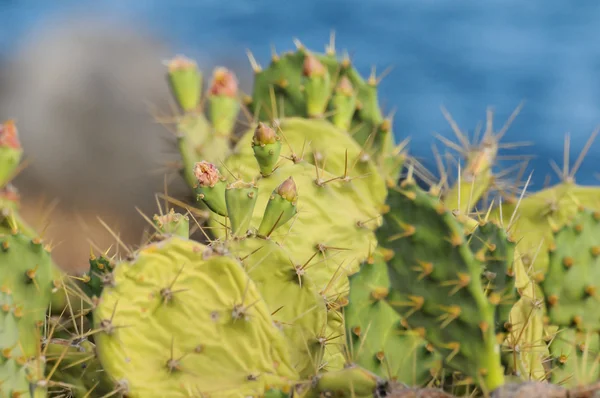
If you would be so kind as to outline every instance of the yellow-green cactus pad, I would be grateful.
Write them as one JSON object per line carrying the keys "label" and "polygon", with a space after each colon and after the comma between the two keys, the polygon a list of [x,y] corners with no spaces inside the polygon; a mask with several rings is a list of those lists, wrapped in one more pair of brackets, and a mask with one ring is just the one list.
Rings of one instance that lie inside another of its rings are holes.
{"label": "yellow-green cactus pad", "polygon": [[100,302],[94,313],[94,323],[100,330],[95,338],[99,358],[105,370],[133,397],[161,396],[188,397],[207,394],[213,397],[232,397],[261,396],[267,385],[285,387],[298,376],[291,363],[284,336],[273,321],[270,310],[263,300],[255,283],[250,279],[240,263],[231,257],[219,255],[200,244],[177,237],[146,246],[137,253],[133,261],[121,263],[114,271],[115,287],[105,287]]}
{"label": "yellow-green cactus pad", "polygon": [[[294,263],[285,249],[272,241],[258,238],[248,238],[228,242],[231,254],[241,259],[244,267],[260,292],[276,324],[282,329],[288,340],[288,344],[292,357],[292,361],[302,377],[308,377],[314,375],[324,362],[331,362],[331,357],[341,354],[335,343],[342,339],[343,330],[337,330],[333,335],[328,332],[326,299],[320,295],[312,277],[310,255],[302,262]],[[331,335],[338,336],[335,340],[328,339]]]}

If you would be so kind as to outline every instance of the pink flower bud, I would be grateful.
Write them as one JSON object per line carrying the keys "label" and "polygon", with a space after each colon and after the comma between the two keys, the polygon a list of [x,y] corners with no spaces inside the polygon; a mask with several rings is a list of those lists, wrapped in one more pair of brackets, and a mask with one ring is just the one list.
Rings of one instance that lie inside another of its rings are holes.
{"label": "pink flower bud", "polygon": [[255,130],[253,138],[254,143],[260,145],[274,144],[277,140],[277,136],[274,129],[270,127],[266,124],[262,122],[260,122]]}
{"label": "pink flower bud", "polygon": [[326,71],[327,71],[325,67],[315,56],[311,54],[306,54],[303,65],[303,73],[305,77],[321,76],[325,75]]}
{"label": "pink flower bud", "polygon": [[214,187],[220,180],[220,174],[216,166],[210,163],[205,161],[201,161],[196,163],[194,167],[194,174],[198,181],[201,187]]}
{"label": "pink flower bud", "polygon": [[237,79],[234,73],[223,67],[220,67],[215,69],[213,73],[213,80],[209,90],[210,94],[219,96],[236,97],[238,93],[238,84]]}
{"label": "pink flower bud", "polygon": [[197,69],[197,66],[196,62],[182,55],[177,55],[176,57],[167,62],[168,70],[171,72],[178,70],[187,69]]}
{"label": "pink flower bud", "polygon": [[18,137],[18,132],[14,120],[9,120],[0,125],[0,147],[5,147],[15,149],[21,149],[20,141]]}
{"label": "pink flower bud", "polygon": [[276,193],[285,199],[290,202],[294,202],[297,198],[297,188],[295,183],[292,177],[288,177],[276,190]]}
{"label": "pink flower bud", "polygon": [[353,95],[354,93],[354,89],[352,84],[348,78],[347,76],[343,76],[340,80],[340,81],[337,87],[337,92],[341,94],[349,97]]}

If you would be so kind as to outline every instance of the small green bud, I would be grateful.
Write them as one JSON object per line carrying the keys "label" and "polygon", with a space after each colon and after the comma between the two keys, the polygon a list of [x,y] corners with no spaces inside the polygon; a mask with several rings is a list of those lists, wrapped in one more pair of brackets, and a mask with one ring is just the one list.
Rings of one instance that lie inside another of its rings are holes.
{"label": "small green bud", "polygon": [[238,82],[234,73],[223,67],[219,67],[214,70],[212,83],[209,89],[210,117],[212,123],[216,134],[230,136],[234,128],[240,108],[238,96]]}
{"label": "small green bud", "polygon": [[202,200],[212,211],[222,216],[227,216],[227,207],[225,201],[225,193],[226,183],[222,179],[218,169],[212,164],[206,161],[196,162],[193,171],[198,183],[194,189],[198,200]]}
{"label": "small green bud", "polygon": [[153,220],[156,227],[157,227],[161,234],[174,235],[186,238],[189,238],[189,219],[187,216],[177,213],[176,214],[172,208],[169,213],[162,215],[154,215]]}
{"label": "small green bud", "polygon": [[231,228],[234,236],[241,236],[249,230],[251,221],[258,196],[258,189],[254,183],[249,183],[239,180],[227,186],[225,193],[225,198],[228,214],[231,224]]}
{"label": "small green bud", "polygon": [[168,72],[168,78],[173,94],[181,107],[186,112],[190,112],[196,109],[200,102],[202,86],[202,74],[199,70],[197,64],[192,60],[180,55],[167,62]]}
{"label": "small green bud", "polygon": [[339,82],[332,100],[332,104],[334,109],[333,118],[333,124],[345,131],[349,131],[351,124],[356,108],[357,101],[355,92],[351,82],[350,81],[347,76],[343,76]]}
{"label": "small green bud", "polygon": [[303,65],[303,74],[306,80],[304,87],[306,98],[307,108],[307,112],[310,117],[321,117],[324,113],[327,107],[330,98],[331,88],[330,76],[327,68],[312,54],[306,54]]}
{"label": "small green bud", "polygon": [[264,213],[263,218],[258,230],[258,234],[264,236],[269,236],[276,229],[288,222],[297,212],[297,201],[298,197],[296,184],[291,176],[274,190],[268,202]]}
{"label": "small green bud", "polygon": [[281,142],[274,129],[265,124],[260,122],[255,131],[253,138],[252,145],[255,157],[259,165],[260,171],[263,176],[267,176],[272,173],[279,158],[281,150]]}

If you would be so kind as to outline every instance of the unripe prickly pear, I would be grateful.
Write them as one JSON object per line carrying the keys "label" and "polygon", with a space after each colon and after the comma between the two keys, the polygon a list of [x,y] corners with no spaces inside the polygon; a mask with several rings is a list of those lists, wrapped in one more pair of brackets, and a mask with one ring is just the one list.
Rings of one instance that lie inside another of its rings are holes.
{"label": "unripe prickly pear", "polygon": [[168,68],[168,77],[170,85],[174,95],[182,109],[186,112],[194,111],[198,106],[201,98],[202,82],[202,74],[194,61],[180,55],[167,62]]}
{"label": "unripe prickly pear", "polygon": [[267,176],[272,173],[279,159],[281,151],[281,142],[274,129],[268,126],[267,124],[260,122],[255,131],[252,142],[252,148],[257,161],[259,165],[260,171],[263,176]]}
{"label": "unripe prickly pear", "polygon": [[234,74],[226,68],[218,67],[213,71],[213,80],[209,89],[209,93],[208,97],[210,109],[209,116],[214,128],[214,133],[218,135],[229,136],[232,134],[240,108],[238,96],[238,83]]}
{"label": "unripe prickly pear", "polygon": [[18,136],[18,132],[14,121],[10,120],[0,125],[0,188],[4,187],[12,178],[22,158],[23,152]]}
{"label": "unripe prickly pear", "polygon": [[202,161],[194,164],[194,175],[197,180],[195,191],[198,200],[203,202],[214,212],[222,216],[227,216],[227,208],[225,198],[226,182],[222,180],[220,173],[216,166],[206,161]]}
{"label": "unripe prickly pear", "polygon": [[296,184],[291,176],[274,190],[267,204],[262,221],[257,232],[263,236],[268,236],[277,228],[287,223],[297,212],[297,206],[298,194]]}

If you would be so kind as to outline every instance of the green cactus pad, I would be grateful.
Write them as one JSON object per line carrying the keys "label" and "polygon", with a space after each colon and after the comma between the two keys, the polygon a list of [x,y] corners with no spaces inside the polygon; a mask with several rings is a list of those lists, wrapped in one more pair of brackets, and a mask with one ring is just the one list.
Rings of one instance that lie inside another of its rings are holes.
{"label": "green cactus pad", "polygon": [[361,266],[360,272],[350,277],[350,290],[349,303],[345,311],[348,344],[351,348],[354,362],[381,377],[388,378],[414,386],[423,385],[430,381],[436,368],[439,358],[423,338],[414,332],[406,329],[403,325],[402,319],[386,300],[389,294],[390,285],[387,266],[381,254],[377,253]]}
{"label": "green cactus pad", "polygon": [[598,294],[600,294],[600,212],[594,212],[586,210],[580,210],[578,216],[554,234],[553,245],[550,250],[548,271],[540,286],[543,290],[548,308],[548,314],[552,323],[558,326],[565,327],[575,326],[583,330],[600,330],[600,306],[598,306]]}
{"label": "green cactus pad", "polygon": [[244,271],[240,263],[232,258],[218,255],[201,244],[179,238],[173,237],[166,240],[146,246],[137,253],[133,261],[119,264],[114,271],[115,287],[105,288],[101,300],[94,313],[94,322],[101,330],[94,336],[99,358],[104,368],[114,380],[126,387],[128,396],[139,397],[154,395],[180,397],[208,394],[214,397],[255,395],[263,393],[266,386],[284,387],[297,377],[286,348],[284,335],[274,324],[269,310],[255,284]]}
{"label": "green cactus pad", "polygon": [[505,226],[510,226],[510,233],[519,243],[519,249],[525,257],[524,261],[526,267],[532,266],[537,273],[534,279],[541,278],[548,268],[548,249],[553,245],[553,232],[566,224],[577,215],[579,207],[583,207],[593,210],[600,210],[600,191],[599,187],[581,186],[568,182],[563,183],[544,189],[524,198],[519,203],[516,199],[506,203],[492,210],[490,219],[502,220]]}
{"label": "green cactus pad", "polygon": [[598,332],[579,332],[572,328],[566,328],[559,331],[552,337],[550,347],[551,361],[550,377],[553,383],[564,385],[569,387],[596,382],[600,377],[600,369],[597,364],[600,359],[600,336]]}
{"label": "green cactus pad", "polygon": [[444,206],[433,196],[420,190],[410,179],[400,187],[391,189],[388,196],[388,204],[392,210],[384,215],[383,224],[376,233],[381,246],[394,252],[389,264],[391,291],[389,302],[404,319],[410,328],[421,331],[429,342],[441,353],[446,364],[470,377],[485,389],[492,390],[504,383],[503,369],[500,364],[500,345],[494,329],[496,306],[486,297],[481,281],[482,264],[470,249],[466,240],[464,228]]}

